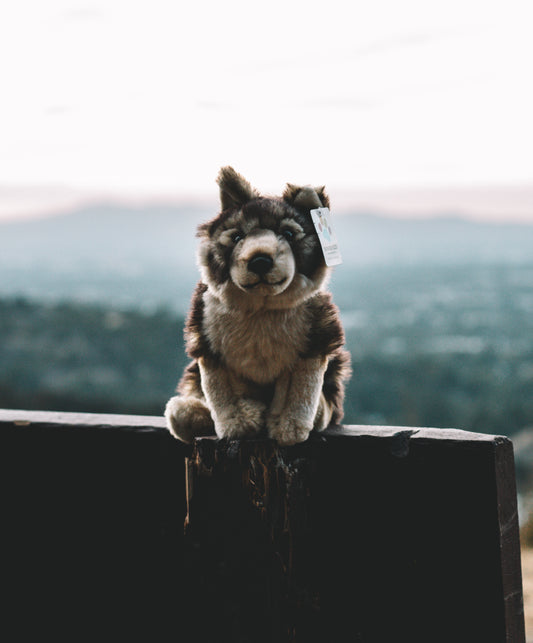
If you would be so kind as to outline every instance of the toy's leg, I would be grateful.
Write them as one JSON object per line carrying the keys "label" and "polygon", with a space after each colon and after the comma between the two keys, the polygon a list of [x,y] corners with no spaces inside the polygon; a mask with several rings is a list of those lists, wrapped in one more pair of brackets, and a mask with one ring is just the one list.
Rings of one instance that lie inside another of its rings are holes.
{"label": "toy's leg", "polygon": [[330,424],[332,416],[332,410],[331,405],[327,402],[323,392],[321,392],[318,406],[314,421],[313,429],[316,431],[322,431]]}
{"label": "toy's leg", "polygon": [[238,439],[257,436],[263,428],[266,408],[264,403],[247,396],[247,385],[243,379],[233,374],[227,369],[212,363],[201,357],[199,364],[201,375],[202,387],[214,421],[214,430],[219,438]]}
{"label": "toy's leg", "polygon": [[326,366],[326,359],[321,357],[300,360],[298,364],[290,373],[286,373],[277,380],[274,398],[271,404],[267,423],[268,435],[282,445],[289,445],[305,441],[313,428],[318,428],[317,414],[321,413],[320,421],[325,421],[326,410],[324,406],[320,406],[322,402],[321,390]]}
{"label": "toy's leg", "polygon": [[194,438],[199,436],[214,435],[214,424],[209,410],[205,404],[201,399],[190,396],[175,396],[170,399],[166,405],[165,414],[168,429],[174,436],[184,442],[188,443],[192,442]]}

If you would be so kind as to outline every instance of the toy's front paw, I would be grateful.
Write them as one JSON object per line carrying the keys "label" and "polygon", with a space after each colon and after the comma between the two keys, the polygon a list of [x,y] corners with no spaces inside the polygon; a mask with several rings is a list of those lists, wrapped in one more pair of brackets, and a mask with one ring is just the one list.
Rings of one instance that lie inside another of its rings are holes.
{"label": "toy's front paw", "polygon": [[165,411],[165,416],[168,430],[175,437],[186,443],[190,443],[198,436],[213,435],[213,421],[209,410],[203,402],[199,398],[176,396],[168,401]]}
{"label": "toy's front paw", "polygon": [[243,399],[237,401],[233,407],[225,409],[224,414],[217,417],[215,421],[215,430],[219,438],[238,439],[255,436],[264,428],[265,405],[260,402],[253,400]]}
{"label": "toy's front paw", "polygon": [[308,425],[300,420],[288,417],[280,417],[272,416],[268,422],[268,434],[270,438],[274,439],[282,446],[290,446],[307,440],[312,429],[312,424]]}

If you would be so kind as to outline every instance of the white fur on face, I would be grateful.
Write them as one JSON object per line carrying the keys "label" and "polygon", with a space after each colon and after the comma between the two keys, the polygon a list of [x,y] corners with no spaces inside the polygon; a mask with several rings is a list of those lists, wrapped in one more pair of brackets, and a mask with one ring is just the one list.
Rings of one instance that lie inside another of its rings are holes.
{"label": "white fur on face", "polygon": [[[233,283],[242,290],[252,295],[275,295],[284,291],[292,282],[295,272],[295,261],[289,243],[285,240],[278,237],[271,229],[257,229],[240,241],[233,251],[230,273]],[[263,255],[272,259],[273,264],[271,269],[264,275],[258,275],[249,269],[249,262],[258,255]]]}
{"label": "white fur on face", "polygon": [[[202,282],[208,286],[210,292],[231,310],[284,310],[293,308],[326,287],[331,270],[324,262],[315,267],[311,273],[297,272],[293,246],[297,244],[298,252],[309,258],[316,252],[317,240],[311,235],[307,235],[301,225],[291,216],[280,217],[276,222],[272,218],[266,226],[259,216],[245,216],[240,210],[235,212],[210,234],[202,235],[197,255]],[[260,276],[249,270],[248,262],[255,253],[269,255],[273,261],[272,269],[267,274]]]}

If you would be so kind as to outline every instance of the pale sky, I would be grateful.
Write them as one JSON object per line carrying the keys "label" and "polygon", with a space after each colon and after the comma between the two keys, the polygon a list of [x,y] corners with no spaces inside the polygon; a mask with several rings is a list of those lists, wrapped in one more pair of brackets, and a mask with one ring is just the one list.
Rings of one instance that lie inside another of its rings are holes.
{"label": "pale sky", "polygon": [[343,205],[363,204],[416,214],[453,205],[477,216],[507,216],[533,222],[533,36],[533,0],[355,0],[322,2],[279,0],[257,3],[250,0],[203,1],[155,0],[3,0],[0,11],[0,217],[38,213],[93,198],[173,199],[201,194],[215,195],[214,180],[220,165],[231,164],[262,190],[278,193],[285,182],[325,184]]}

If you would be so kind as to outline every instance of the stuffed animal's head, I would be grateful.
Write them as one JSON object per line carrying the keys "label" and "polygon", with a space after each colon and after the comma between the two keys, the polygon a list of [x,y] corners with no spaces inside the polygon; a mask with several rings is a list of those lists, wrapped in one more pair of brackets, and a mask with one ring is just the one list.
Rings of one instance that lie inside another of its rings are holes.
{"label": "stuffed animal's head", "polygon": [[221,211],[215,218],[199,227],[200,246],[198,258],[203,280],[215,296],[241,304],[244,300],[252,306],[287,307],[310,296],[322,286],[329,272],[324,260],[321,246],[310,215],[310,209],[330,206],[324,188],[300,187],[288,183],[282,197],[263,197],[243,177],[230,167],[223,167],[217,181],[220,189]]}

